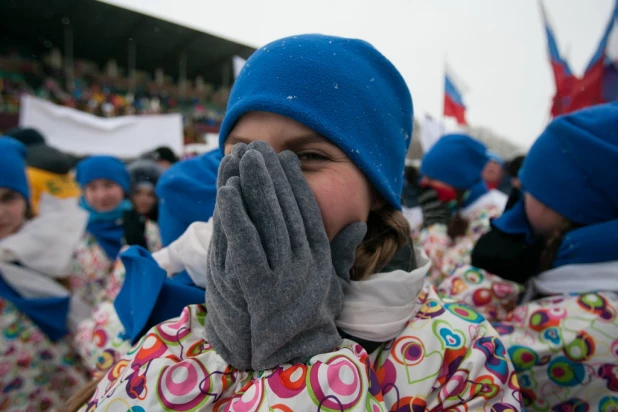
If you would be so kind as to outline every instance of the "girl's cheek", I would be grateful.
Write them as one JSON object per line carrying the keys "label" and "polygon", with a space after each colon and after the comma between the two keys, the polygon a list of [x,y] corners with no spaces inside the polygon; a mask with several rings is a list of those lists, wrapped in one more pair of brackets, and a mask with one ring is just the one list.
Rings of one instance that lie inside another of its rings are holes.
{"label": "girl's cheek", "polygon": [[346,179],[344,174],[330,174],[326,173],[320,176],[316,174],[309,176],[307,179],[320,209],[326,232],[331,241],[343,228],[352,223],[360,221],[366,221],[370,208],[370,201],[369,188],[360,181],[353,175]]}

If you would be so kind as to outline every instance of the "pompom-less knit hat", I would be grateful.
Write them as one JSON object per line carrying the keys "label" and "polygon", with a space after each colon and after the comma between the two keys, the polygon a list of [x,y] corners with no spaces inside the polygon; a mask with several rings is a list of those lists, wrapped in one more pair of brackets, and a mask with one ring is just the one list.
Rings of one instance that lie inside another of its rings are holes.
{"label": "pompom-less knit hat", "polygon": [[422,159],[421,170],[421,174],[430,178],[441,181],[457,189],[464,190],[468,190],[477,183],[482,180],[481,174],[485,166],[490,159],[488,155],[485,145],[469,136],[464,134],[450,134],[442,137],[435,143]]}
{"label": "pompom-less knit hat", "polygon": [[402,77],[393,64],[366,41],[314,34],[284,38],[273,42],[256,51],[245,64],[234,85],[228,102],[227,113],[220,130],[220,147],[222,151],[226,139],[236,123],[245,114],[252,111],[270,112],[288,117],[312,129],[339,147],[360,169],[389,204],[399,209],[405,157],[412,138],[413,111],[411,95]]}
{"label": "pompom-less knit hat", "polygon": [[142,186],[146,186],[154,190],[154,189],[161,174],[161,170],[155,161],[153,160],[142,158],[143,159],[138,159],[128,165],[127,168],[131,178],[131,190],[133,191]]}
{"label": "pompom-less knit hat", "polygon": [[[581,264],[614,261],[618,260],[616,245],[618,241],[618,149],[618,102],[591,107],[555,118],[534,143],[525,159],[519,174],[523,190],[551,209],[571,221],[583,227],[569,231],[565,234],[553,265],[557,267],[568,264]],[[513,234],[525,234],[531,243],[534,231],[527,217],[524,200],[520,200],[514,207],[492,222],[493,226],[506,233]]]}
{"label": "pompom-less knit hat", "polygon": [[0,187],[11,189],[19,193],[29,202],[29,186],[26,174],[26,159],[28,150],[24,144],[10,137],[0,137]]}
{"label": "pompom-less knit hat", "polygon": [[585,109],[554,119],[532,146],[520,172],[520,177],[524,190],[544,204],[575,223],[586,225],[598,223],[618,218],[618,103],[614,102]]}
{"label": "pompom-less knit hat", "polygon": [[130,191],[130,176],[124,164],[117,158],[110,156],[92,156],[79,162],[76,167],[76,180],[83,189],[89,183],[97,179],[106,179],[114,182],[123,188],[124,192],[128,194]]}

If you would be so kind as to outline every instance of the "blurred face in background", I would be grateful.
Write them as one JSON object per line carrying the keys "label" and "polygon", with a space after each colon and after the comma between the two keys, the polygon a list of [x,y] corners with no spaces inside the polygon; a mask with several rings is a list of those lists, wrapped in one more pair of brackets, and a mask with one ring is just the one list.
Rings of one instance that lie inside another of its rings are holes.
{"label": "blurred face in background", "polygon": [[98,212],[108,212],[117,208],[124,199],[124,193],[122,187],[115,182],[105,179],[96,179],[86,185],[84,189],[84,197],[86,201],[92,208]]}
{"label": "blurred face in background", "polygon": [[151,185],[138,185],[133,191],[131,196],[131,200],[133,204],[136,211],[142,215],[146,215],[151,212],[157,201],[156,195],[154,191],[154,187]]}
{"label": "blurred face in background", "polygon": [[161,171],[164,171],[170,168],[173,164],[173,163],[167,160],[161,159],[157,161],[157,163]]}
{"label": "blurred face in background", "polygon": [[497,162],[492,160],[487,163],[482,173],[482,177],[485,182],[494,183],[500,182],[502,178],[503,172],[502,166]]}
{"label": "blurred face in background", "polygon": [[26,220],[27,202],[21,194],[8,188],[0,188],[0,240],[1,240],[17,232]]}
{"label": "blurred face in background", "polygon": [[530,194],[526,192],[525,197],[525,212],[535,234],[542,237],[547,238],[549,237],[564,224],[565,218],[538,200]]}

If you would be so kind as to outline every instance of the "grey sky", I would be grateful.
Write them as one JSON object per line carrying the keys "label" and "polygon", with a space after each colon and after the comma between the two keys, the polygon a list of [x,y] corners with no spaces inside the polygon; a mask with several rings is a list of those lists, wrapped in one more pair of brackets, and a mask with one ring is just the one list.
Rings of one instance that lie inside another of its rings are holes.
{"label": "grey sky", "polygon": [[[468,107],[468,119],[471,124],[488,127],[526,149],[546,125],[551,100],[554,90],[546,49],[546,43],[537,0],[319,0],[303,1],[281,0],[103,0],[108,2],[257,47],[283,36],[311,32],[361,38],[372,43],[395,64],[402,73],[412,93],[417,118],[427,112],[438,118],[442,114],[443,70],[445,60],[470,89],[464,98]],[[581,75],[596,47],[610,15],[614,0],[545,0],[546,9],[556,34],[561,52],[567,52],[573,71]]]}

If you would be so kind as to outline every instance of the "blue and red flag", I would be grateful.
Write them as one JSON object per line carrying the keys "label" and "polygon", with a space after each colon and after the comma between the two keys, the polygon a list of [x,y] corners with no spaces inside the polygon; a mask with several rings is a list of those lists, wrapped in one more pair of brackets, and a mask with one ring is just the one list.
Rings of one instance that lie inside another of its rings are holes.
{"label": "blue and red flag", "polygon": [[541,7],[548,43],[548,49],[556,86],[556,93],[553,100],[551,114],[556,116],[578,110],[590,106],[601,103],[618,100],[618,25],[616,21],[618,17],[618,0],[615,4],[609,21],[601,39],[583,75],[579,77],[573,75],[566,61],[560,56],[553,32],[548,22],[542,2]]}
{"label": "blue and red flag", "polygon": [[546,35],[550,62],[554,76],[556,91],[553,100],[551,111],[552,116],[557,116],[564,113],[568,110],[572,96],[573,88],[578,79],[573,74],[568,63],[560,54],[552,28],[549,22],[542,1],[540,5]]}
{"label": "blue and red flag", "polygon": [[597,48],[590,61],[583,75],[579,80],[576,88],[574,91],[570,108],[570,112],[578,109],[600,103],[618,100],[618,71],[616,59],[618,53],[616,39],[618,27],[615,22],[618,18],[618,0],[614,6],[612,14]]}
{"label": "blue and red flag", "polygon": [[459,125],[466,125],[465,113],[466,107],[463,101],[462,94],[462,89],[452,74],[447,70],[445,74],[444,112],[444,116],[450,117],[454,117]]}

